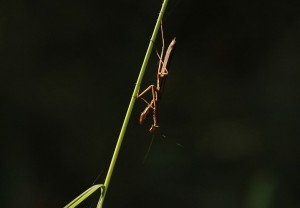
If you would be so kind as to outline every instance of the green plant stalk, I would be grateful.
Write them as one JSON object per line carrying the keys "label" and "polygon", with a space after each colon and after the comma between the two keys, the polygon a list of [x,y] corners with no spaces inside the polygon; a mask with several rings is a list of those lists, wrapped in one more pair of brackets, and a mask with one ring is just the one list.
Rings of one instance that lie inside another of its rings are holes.
{"label": "green plant stalk", "polygon": [[157,20],[154,30],[152,34],[142,66],[135,86],[129,105],[120,133],[118,139],[112,158],[104,184],[104,190],[99,199],[98,203],[97,208],[102,208],[102,207],[107,191],[110,181],[115,165],[119,152],[123,139],[124,135],[126,131],[129,120],[137,97],[144,74],[150,57],[157,34],[159,30],[162,19],[168,2],[168,0],[164,0]]}

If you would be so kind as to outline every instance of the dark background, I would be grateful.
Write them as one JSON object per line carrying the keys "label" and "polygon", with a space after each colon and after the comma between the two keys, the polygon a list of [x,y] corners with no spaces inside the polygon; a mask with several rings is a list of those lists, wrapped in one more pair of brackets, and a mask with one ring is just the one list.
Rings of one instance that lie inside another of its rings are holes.
{"label": "dark background", "polygon": [[[213,208],[271,208],[284,207],[295,208],[300,206],[299,160],[300,84],[300,10],[299,1],[228,1],[170,0],[164,19],[164,28],[166,45],[176,35],[177,45],[160,109],[160,128],[147,155],[152,136],[148,131],[151,124],[151,116],[143,126],[138,124],[139,114],[145,106],[143,102],[137,101],[127,130],[105,202],[103,207],[190,207]],[[161,5],[161,0],[142,1],[138,0],[118,1],[2,1],[0,9],[0,34],[1,100],[0,104],[1,172],[1,207],[62,207],[93,184],[99,174],[97,182],[103,184],[114,148]],[[157,57],[153,53],[142,85],[142,89],[156,81]],[[99,196],[98,192],[80,207],[94,207]],[[159,33],[155,46],[159,52],[161,45]]]}

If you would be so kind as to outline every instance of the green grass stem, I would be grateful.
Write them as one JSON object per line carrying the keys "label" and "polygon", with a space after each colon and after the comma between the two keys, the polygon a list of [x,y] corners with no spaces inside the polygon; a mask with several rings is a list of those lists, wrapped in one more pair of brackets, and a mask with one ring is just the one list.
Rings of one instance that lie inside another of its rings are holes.
{"label": "green grass stem", "polygon": [[91,187],[85,191],[63,208],[74,208],[83,201],[89,196],[93,193],[99,189],[101,189],[101,194],[96,208],[102,208],[103,203],[109,186],[110,181],[115,165],[119,152],[127,127],[130,118],[140,87],[143,78],[153,47],[164,13],[167,6],[168,0],[164,0],[157,20],[154,30],[151,37],[149,45],[147,49],[146,53],[136,84],[128,107],[118,139],[112,158],[108,171],[104,184],[98,184]]}
{"label": "green grass stem", "polygon": [[98,208],[102,208],[103,203],[109,186],[110,181],[115,165],[119,152],[127,127],[133,108],[138,94],[143,77],[150,57],[157,34],[159,30],[160,26],[165,10],[167,6],[168,0],[164,0],[157,20],[155,27],[150,40],[149,44],[139,75],[133,92],[125,118],[121,129],[115,149],[112,158],[104,184],[104,190],[100,197],[97,207]]}

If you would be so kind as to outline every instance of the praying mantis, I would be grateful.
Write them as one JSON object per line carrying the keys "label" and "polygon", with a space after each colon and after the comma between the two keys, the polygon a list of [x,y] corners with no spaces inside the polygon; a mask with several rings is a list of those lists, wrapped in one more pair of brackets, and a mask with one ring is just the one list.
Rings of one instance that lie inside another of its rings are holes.
{"label": "praying mantis", "polygon": [[[157,53],[159,59],[159,63],[157,73],[157,81],[156,85],[151,85],[138,95],[137,98],[139,98],[143,100],[147,105],[145,109],[141,112],[139,120],[139,123],[142,124],[151,110],[152,110],[153,114],[153,124],[152,124],[150,129],[149,130],[151,133],[156,131],[159,127],[158,122],[158,113],[159,103],[161,99],[164,85],[165,85],[166,79],[169,73],[168,69],[169,61],[176,43],[176,38],[173,38],[168,47],[164,57],[164,38],[162,24],[161,24],[162,46],[161,54],[160,55]],[[152,94],[152,98],[151,102],[149,102],[145,99],[142,96],[149,92],[150,90]]]}

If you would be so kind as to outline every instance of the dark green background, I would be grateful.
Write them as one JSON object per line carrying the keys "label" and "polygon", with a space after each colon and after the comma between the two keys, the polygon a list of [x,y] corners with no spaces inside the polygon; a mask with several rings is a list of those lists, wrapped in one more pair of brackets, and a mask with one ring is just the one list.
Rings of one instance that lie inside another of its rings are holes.
{"label": "dark green background", "polygon": [[[105,201],[105,207],[172,207],[231,208],[295,208],[300,206],[299,160],[300,84],[300,1],[230,1],[170,0],[164,20],[164,28],[166,44],[176,35],[177,45],[160,109],[160,131],[156,134],[153,144],[145,162],[143,161],[151,141],[151,135],[148,131],[151,124],[151,117],[142,127],[138,123],[139,114],[146,105],[139,100],[135,106]],[[0,36],[1,100],[0,104],[1,172],[1,207],[62,207],[90,186],[100,173],[97,183],[103,183],[113,151],[162,1],[158,0],[98,1],[2,1],[0,5]],[[155,81],[157,58],[153,52],[142,86],[144,88]],[[95,207],[98,195],[80,207]],[[159,38],[155,46],[159,52],[162,44]]]}

